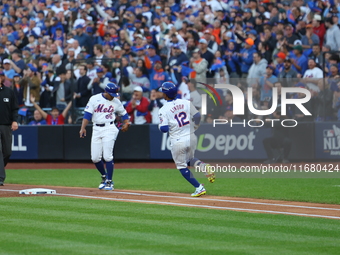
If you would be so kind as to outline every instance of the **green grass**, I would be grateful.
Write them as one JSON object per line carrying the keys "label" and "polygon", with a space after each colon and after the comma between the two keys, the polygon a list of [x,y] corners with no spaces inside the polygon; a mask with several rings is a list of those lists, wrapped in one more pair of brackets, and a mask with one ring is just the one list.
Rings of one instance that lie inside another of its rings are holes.
{"label": "green grass", "polygon": [[[261,198],[295,201],[300,201],[326,203],[340,204],[340,198],[339,194],[340,190],[340,178],[324,178],[316,179],[308,178],[290,179],[280,178],[273,179],[251,178],[236,179],[218,178],[214,184],[211,184],[203,177],[200,181],[204,183],[209,195]],[[193,193],[193,188],[185,180],[176,169],[116,169],[114,174],[115,188],[120,189],[145,190],[158,191],[165,191],[185,193]],[[57,170],[6,170],[7,174],[6,183],[46,185],[87,187],[95,188],[99,183],[100,177],[96,169],[59,169]]]}
{"label": "green grass", "polygon": [[[302,255],[339,254],[340,246],[340,221],[333,220],[280,215],[242,213],[238,212],[169,206],[154,205],[61,197],[22,197],[18,198],[0,198],[0,229],[1,243],[0,254],[13,255],[58,255],[70,254],[74,255],[107,254],[159,255],[164,254],[208,255],[233,254],[277,254]],[[60,182],[61,178],[55,181]]]}

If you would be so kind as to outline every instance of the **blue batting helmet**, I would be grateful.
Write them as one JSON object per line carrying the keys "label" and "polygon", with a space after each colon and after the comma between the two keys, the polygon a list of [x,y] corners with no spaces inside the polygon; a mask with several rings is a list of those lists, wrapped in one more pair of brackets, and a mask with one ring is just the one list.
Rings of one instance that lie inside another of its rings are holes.
{"label": "blue batting helmet", "polygon": [[165,94],[170,98],[172,99],[176,97],[177,93],[177,89],[176,85],[170,82],[164,82],[160,88],[159,91],[164,93]]}
{"label": "blue batting helmet", "polygon": [[105,88],[105,91],[109,94],[114,97],[118,97],[119,96],[118,92],[119,88],[116,84],[112,83],[108,83]]}

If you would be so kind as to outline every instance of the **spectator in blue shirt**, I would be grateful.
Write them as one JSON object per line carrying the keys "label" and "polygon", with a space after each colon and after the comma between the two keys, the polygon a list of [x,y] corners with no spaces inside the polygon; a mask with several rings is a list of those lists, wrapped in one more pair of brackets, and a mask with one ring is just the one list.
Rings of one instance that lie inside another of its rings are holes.
{"label": "spectator in blue shirt", "polygon": [[259,83],[261,91],[261,102],[269,102],[272,97],[272,89],[274,85],[274,83],[278,81],[277,77],[273,75],[275,68],[272,66],[268,65],[266,69],[266,74],[262,77],[260,79]]}
{"label": "spectator in blue shirt", "polygon": [[297,45],[293,47],[293,52],[295,56],[293,57],[292,62],[293,68],[302,76],[303,76],[308,67],[308,61],[306,57],[302,54],[303,50],[303,48],[301,45]]}
{"label": "spectator in blue shirt", "polygon": [[161,61],[161,60],[160,56],[156,54],[156,50],[154,46],[152,45],[148,45],[147,48],[148,49],[147,52],[148,56],[152,65],[153,68],[154,66],[157,61]]}
{"label": "spectator in blue shirt", "polygon": [[242,78],[247,78],[250,67],[253,63],[253,53],[257,52],[254,46],[254,40],[250,38],[245,39],[245,43],[244,47],[239,54],[240,58],[240,66],[242,74]]}
{"label": "spectator in blue shirt", "polygon": [[35,110],[34,113],[33,117],[34,119],[30,122],[27,124],[30,125],[34,126],[41,125],[47,125],[47,123],[45,119],[43,117],[41,113],[37,110]]}
{"label": "spectator in blue shirt", "polygon": [[163,70],[161,60],[160,62],[159,60],[154,63],[154,67],[150,75],[150,90],[156,89],[156,90],[165,82],[170,80],[168,73]]}

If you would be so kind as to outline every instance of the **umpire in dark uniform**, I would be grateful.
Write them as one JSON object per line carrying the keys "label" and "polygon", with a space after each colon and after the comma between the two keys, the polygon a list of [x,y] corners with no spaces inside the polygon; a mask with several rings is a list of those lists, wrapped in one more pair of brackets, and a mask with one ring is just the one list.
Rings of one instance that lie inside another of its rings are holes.
{"label": "umpire in dark uniform", "polygon": [[292,141],[288,136],[288,128],[281,125],[281,122],[284,118],[281,115],[281,110],[279,109],[280,105],[273,114],[273,119],[279,119],[280,121],[270,121],[270,127],[272,127],[272,136],[263,140],[263,144],[268,158],[264,163],[271,164],[269,163],[274,163],[278,162],[282,160],[282,163],[288,163],[288,156],[290,152],[291,148]]}
{"label": "umpire in dark uniform", "polygon": [[16,97],[13,90],[7,87],[5,87],[3,83],[5,79],[4,73],[1,70],[0,75],[0,186],[3,186],[6,176],[5,171],[5,167],[8,162],[12,152],[11,148],[12,144],[12,131],[18,130],[18,125],[17,121],[18,117],[18,109],[19,109]]}

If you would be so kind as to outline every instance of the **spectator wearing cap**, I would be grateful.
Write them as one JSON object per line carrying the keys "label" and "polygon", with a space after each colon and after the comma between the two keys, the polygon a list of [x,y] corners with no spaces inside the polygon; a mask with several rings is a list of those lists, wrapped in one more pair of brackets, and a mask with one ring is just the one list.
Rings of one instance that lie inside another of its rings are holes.
{"label": "spectator wearing cap", "polygon": [[211,37],[213,37],[210,31],[210,29],[209,31],[208,29],[204,31],[204,39],[205,39],[208,50],[213,54],[215,54],[218,49],[218,45],[215,40],[211,40],[214,39]]}
{"label": "spectator wearing cap", "polygon": [[292,59],[293,68],[301,75],[301,77],[303,76],[308,66],[308,61],[306,57],[302,54],[303,50],[302,46],[300,45],[295,45],[293,49],[293,52],[295,56]]}
{"label": "spectator wearing cap", "polygon": [[60,1],[58,0],[54,0],[53,3],[54,3],[52,7],[52,9],[57,15],[59,12],[63,12],[64,10],[61,5]]}
{"label": "spectator wearing cap", "polygon": [[247,38],[245,41],[244,47],[239,54],[240,67],[242,75],[242,78],[247,78],[249,70],[253,62],[253,53],[256,52],[254,45],[254,40],[250,38]]}
{"label": "spectator wearing cap", "polygon": [[257,47],[260,41],[258,37],[257,38],[257,34],[256,30],[252,29],[253,30],[248,31],[246,34],[248,37],[254,40],[254,44],[256,48]]}
{"label": "spectator wearing cap", "polygon": [[87,73],[87,66],[83,64],[79,66],[79,74],[80,76],[78,80],[77,81],[77,85],[73,96],[76,101],[76,107],[85,107],[88,101],[92,94],[91,95],[91,90],[88,89],[88,86],[91,81],[91,79],[86,75]]}
{"label": "spectator wearing cap", "polygon": [[294,46],[294,42],[300,38],[294,33],[294,29],[293,25],[289,23],[285,27],[285,44],[287,51],[291,51],[292,50]]}
{"label": "spectator wearing cap", "polygon": [[238,57],[238,53],[235,44],[237,43],[233,40],[229,40],[228,45],[224,53],[224,57],[226,61],[227,68],[230,74],[230,78],[239,78],[239,76],[237,72],[237,66],[239,58]]}
{"label": "spectator wearing cap", "polygon": [[326,30],[324,23],[321,22],[322,19],[320,15],[319,14],[315,14],[313,18],[312,25],[313,23],[313,33],[317,35],[319,38],[320,43],[320,47],[322,47]]}
{"label": "spectator wearing cap", "polygon": [[61,29],[62,31],[62,33],[64,33],[64,29],[62,24],[61,23],[58,19],[57,17],[53,17],[51,20],[51,25],[50,25],[48,34],[52,37],[56,36],[56,32],[57,28]]}
{"label": "spectator wearing cap", "polygon": [[253,14],[251,10],[251,9],[248,8],[244,10],[244,20],[243,20],[245,24],[250,23],[254,25],[255,23],[255,18],[254,20]]}
{"label": "spectator wearing cap", "polygon": [[306,34],[301,38],[302,46],[305,49],[311,49],[314,44],[319,44],[320,42],[319,37],[315,34],[313,32],[313,26],[312,24],[308,24],[307,26],[306,24]]}
{"label": "spectator wearing cap", "polygon": [[74,39],[78,41],[81,48],[82,47],[87,47],[85,48],[90,49],[90,52],[88,53],[92,54],[93,46],[92,38],[85,33],[84,34],[84,30],[83,25],[78,25],[75,27],[76,31],[76,36],[75,34]]}
{"label": "spectator wearing cap", "polygon": [[206,83],[206,77],[207,79],[206,72],[208,68],[208,64],[207,60],[202,57],[201,54],[200,50],[197,47],[197,49],[193,51],[193,56],[190,60],[190,67],[195,71],[191,73],[189,78],[195,79],[197,82]]}
{"label": "spectator wearing cap", "polygon": [[278,81],[277,77],[273,75],[275,69],[273,66],[269,65],[266,68],[266,73],[260,79],[259,83],[261,91],[260,101],[264,103],[264,106],[268,106],[268,103],[272,97],[272,89],[274,85],[274,83]]}
{"label": "spectator wearing cap", "polygon": [[283,82],[283,86],[285,87],[289,87],[293,83],[294,79],[296,79],[298,74],[296,70],[292,68],[292,61],[290,58],[286,57],[286,58],[284,61],[284,70],[279,73],[278,78],[282,80]]}
{"label": "spectator wearing cap", "polygon": [[11,66],[11,61],[8,59],[4,59],[3,64],[3,71],[5,75],[5,84],[7,79],[7,81],[12,81],[13,78],[15,74],[16,74],[14,70]]}
{"label": "spectator wearing cap", "polygon": [[258,52],[254,52],[256,53],[253,53],[253,61],[254,61],[249,70],[248,76],[247,79],[248,86],[252,86],[253,84],[257,84],[260,78],[264,76],[266,73],[266,68],[268,65],[268,63],[266,59],[262,58],[261,54],[258,53]]}
{"label": "spectator wearing cap", "polygon": [[149,103],[149,102],[148,98],[144,97],[143,96],[143,90],[141,86],[135,86],[133,94],[131,100],[127,103],[126,108],[127,112],[130,116],[131,121],[133,124],[140,125],[152,122],[151,121],[151,115],[148,109]]}
{"label": "spectator wearing cap", "polygon": [[276,60],[277,65],[276,63],[276,68],[274,74],[276,76],[278,76],[284,69],[284,61],[286,58],[286,54],[283,52],[279,52],[274,56]]}
{"label": "spectator wearing cap", "polygon": [[116,9],[115,8],[105,7],[104,11],[101,6],[97,3],[99,2],[94,2],[94,7],[96,11],[102,18],[106,20],[110,19],[110,18],[115,16],[116,12]]}
{"label": "spectator wearing cap", "polygon": [[95,65],[95,60],[93,59],[88,59],[86,60],[87,70],[87,74],[86,74],[91,80],[92,82],[93,80],[93,79],[97,77],[97,69]]}
{"label": "spectator wearing cap", "polygon": [[97,77],[93,79],[93,80],[89,85],[88,89],[92,90],[92,95],[99,94],[99,93],[103,93],[107,84],[108,83],[110,82],[108,77],[105,77],[105,76],[103,68],[98,68],[96,69]]}
{"label": "spectator wearing cap", "polygon": [[340,30],[338,26],[333,22],[332,18],[327,18],[325,22],[327,29],[325,36],[325,43],[330,46],[332,51],[339,51],[340,49]]}
{"label": "spectator wearing cap", "polygon": [[33,56],[30,48],[26,47],[25,46],[22,50],[22,57],[26,65],[27,64],[29,63],[32,62],[33,58]]}
{"label": "spectator wearing cap", "polygon": [[[150,4],[148,3],[143,3],[142,11],[143,11],[142,15],[147,18],[147,23],[145,24],[149,27],[151,27],[152,23],[152,17],[153,13],[150,10]],[[173,9],[172,11],[174,12]],[[169,4],[170,6],[170,3]],[[171,9],[171,6],[170,7]]]}
{"label": "spectator wearing cap", "polygon": [[[212,65],[215,57],[210,48],[208,48],[208,43],[206,39],[203,38],[199,40],[199,48],[201,53],[201,57],[208,61],[208,68],[209,70]],[[208,77],[211,78],[213,77]]]}
{"label": "spectator wearing cap", "polygon": [[170,38],[166,40],[165,45],[169,48],[173,47],[173,48],[177,47],[175,48],[179,47],[184,54],[186,53],[187,49],[187,45],[182,36],[176,33],[173,33]]}
{"label": "spectator wearing cap", "polygon": [[10,63],[12,68],[16,71],[15,72],[20,74],[21,75],[22,75],[24,70],[26,69],[26,65],[24,61],[21,57],[21,53],[18,51],[13,51],[11,56],[12,58],[11,63]]}
{"label": "spectator wearing cap", "polygon": [[26,106],[33,106],[30,101],[30,95],[34,95],[36,101],[35,102],[39,103],[40,97],[40,85],[41,81],[40,74],[37,69],[33,64],[29,64],[27,65],[27,69],[23,71],[24,75],[22,80],[20,82],[20,86],[24,87],[23,98],[24,102]]}
{"label": "spectator wearing cap", "polygon": [[136,32],[139,33],[144,34],[144,29],[142,27],[142,21],[138,19],[137,18],[134,22],[134,25],[136,29]]}
{"label": "spectator wearing cap", "polygon": [[48,67],[46,68],[48,69],[44,71],[44,75],[42,80],[41,87],[42,92],[40,95],[40,100],[39,100],[41,108],[51,107],[53,106],[51,102],[52,95],[52,91],[54,87],[54,82],[55,82],[57,77],[54,72],[52,68]]}
{"label": "spectator wearing cap", "polygon": [[308,62],[308,68],[304,74],[303,79],[304,83],[306,83],[309,89],[311,89],[315,91],[318,91],[318,89],[317,85],[320,79],[324,78],[322,70],[316,66],[316,63],[314,59],[309,59]]}
{"label": "spectator wearing cap", "polygon": [[338,65],[334,64],[331,64],[329,68],[328,82],[331,83],[333,81],[337,82],[336,83],[340,82],[340,76],[339,72]]}
{"label": "spectator wearing cap", "polygon": [[[190,91],[188,86],[189,80],[187,76],[182,76],[182,78],[180,84],[178,86],[178,90],[177,97],[186,100],[190,100]],[[175,83],[180,83],[176,81]]]}
{"label": "spectator wearing cap", "polygon": [[63,32],[61,28],[62,27],[57,27],[56,30],[55,34],[53,36],[54,41],[58,41],[62,42],[60,44],[60,46],[63,46],[64,40]]}
{"label": "spectator wearing cap", "polygon": [[149,45],[147,46],[147,50],[148,54],[147,55],[150,60],[150,61],[152,65],[152,67],[153,67],[156,61],[161,61],[161,60],[160,56],[156,54],[156,49],[154,45]]}
{"label": "spectator wearing cap", "polygon": [[12,23],[8,23],[6,26],[8,31],[7,35],[9,36],[9,40],[11,40],[14,44],[15,42],[15,41],[19,39],[18,32],[14,30],[14,27]]}
{"label": "spectator wearing cap", "polygon": [[178,13],[177,12],[177,17],[175,22],[174,25],[177,31],[181,29],[182,29],[183,23],[184,21],[188,21],[188,20],[185,15],[185,13],[183,10],[181,11]]}
{"label": "spectator wearing cap", "polygon": [[166,73],[162,67],[162,62],[159,60],[154,63],[154,66],[150,75],[150,90],[155,90],[159,88],[164,82],[169,81],[171,80],[167,72]]}
{"label": "spectator wearing cap", "polygon": [[110,48],[114,47],[116,43],[115,42],[113,38],[110,33],[105,33],[104,38],[104,40],[102,40],[101,45],[105,47],[105,48],[109,47]]}
{"label": "spectator wearing cap", "polygon": [[168,68],[165,69],[167,69],[171,68],[175,66],[180,66],[183,62],[187,62],[188,60],[188,59],[185,53],[183,52],[178,44],[173,44],[175,45],[172,45],[173,54],[169,59],[168,64]]}

